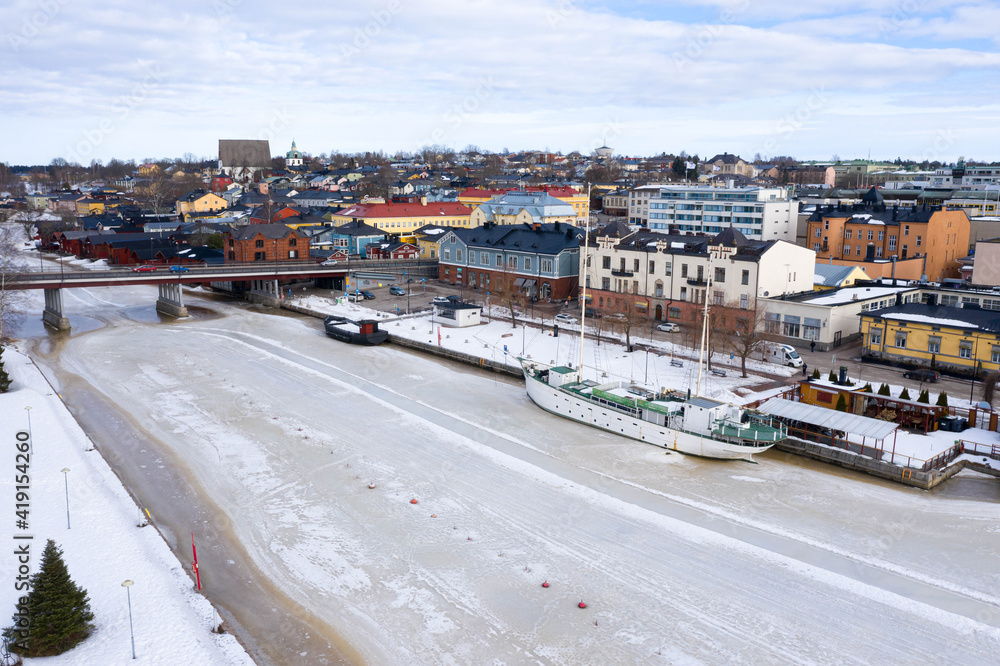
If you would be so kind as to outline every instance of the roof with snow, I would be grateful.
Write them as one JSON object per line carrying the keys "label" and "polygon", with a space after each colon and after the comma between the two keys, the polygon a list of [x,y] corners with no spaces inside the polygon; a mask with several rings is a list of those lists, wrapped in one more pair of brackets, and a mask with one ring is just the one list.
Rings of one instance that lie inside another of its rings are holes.
{"label": "roof with snow", "polygon": [[970,330],[977,330],[1000,333],[1000,312],[992,310],[913,303],[908,303],[861,315],[889,321],[903,321]]}
{"label": "roof with snow", "polygon": [[759,411],[779,417],[811,424],[879,440],[884,439],[893,433],[899,425],[895,423],[829,409],[800,402],[795,402],[779,398],[774,398],[760,405]]}

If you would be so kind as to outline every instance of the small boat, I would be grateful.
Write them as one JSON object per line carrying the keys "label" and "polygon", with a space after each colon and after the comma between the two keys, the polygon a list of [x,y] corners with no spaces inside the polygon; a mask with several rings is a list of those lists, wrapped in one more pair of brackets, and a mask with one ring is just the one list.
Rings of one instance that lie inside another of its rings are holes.
{"label": "small boat", "polygon": [[350,320],[341,316],[329,316],[324,319],[324,327],[326,334],[330,337],[353,344],[372,345],[378,345],[388,339],[388,332],[380,329],[377,321],[368,319],[357,321]]}

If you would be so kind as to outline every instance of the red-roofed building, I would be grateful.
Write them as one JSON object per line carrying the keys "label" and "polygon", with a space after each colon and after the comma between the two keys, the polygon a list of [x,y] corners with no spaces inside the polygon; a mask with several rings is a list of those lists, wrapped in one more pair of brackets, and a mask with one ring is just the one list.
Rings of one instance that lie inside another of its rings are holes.
{"label": "red-roofed building", "polygon": [[335,227],[359,220],[390,235],[410,234],[423,226],[431,224],[445,227],[468,228],[470,223],[471,208],[456,202],[429,202],[423,196],[419,201],[399,203],[368,203],[356,204],[331,215],[330,220]]}

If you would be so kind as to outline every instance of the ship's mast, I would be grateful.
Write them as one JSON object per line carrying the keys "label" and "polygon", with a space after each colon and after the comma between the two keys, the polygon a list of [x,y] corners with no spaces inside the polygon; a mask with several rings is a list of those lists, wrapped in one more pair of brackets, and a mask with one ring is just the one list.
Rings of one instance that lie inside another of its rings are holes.
{"label": "ship's mast", "polygon": [[[580,297],[580,326],[579,361],[578,370],[579,376],[578,381],[583,382],[583,370],[584,348],[585,333],[586,295],[587,262],[589,259],[589,213],[588,218],[584,223],[585,241],[584,252],[580,259],[582,279]],[[591,184],[588,184],[588,203],[590,200],[591,188]]]}
{"label": "ship's mast", "polygon": [[709,299],[711,291],[712,269],[712,257],[711,248],[709,248],[706,287],[704,298],[703,317],[699,356],[698,374],[695,395],[701,395],[700,391],[702,378],[703,366],[703,362],[706,351],[708,337],[709,321]]}

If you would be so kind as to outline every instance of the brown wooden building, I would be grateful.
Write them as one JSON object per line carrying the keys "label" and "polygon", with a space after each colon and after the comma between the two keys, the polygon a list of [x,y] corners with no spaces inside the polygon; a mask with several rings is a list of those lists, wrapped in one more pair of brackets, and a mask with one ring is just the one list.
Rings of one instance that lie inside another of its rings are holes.
{"label": "brown wooden building", "polygon": [[309,238],[295,229],[282,224],[255,224],[236,230],[227,235],[225,242],[226,262],[279,261],[300,261],[309,259]]}

